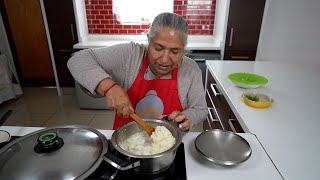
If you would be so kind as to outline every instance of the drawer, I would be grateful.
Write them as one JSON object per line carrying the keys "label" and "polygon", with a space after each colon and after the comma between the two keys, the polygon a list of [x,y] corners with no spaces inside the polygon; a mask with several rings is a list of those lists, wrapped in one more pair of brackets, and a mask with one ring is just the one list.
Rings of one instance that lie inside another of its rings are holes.
{"label": "drawer", "polygon": [[237,119],[232,110],[230,113],[230,117],[228,121],[228,130],[231,131],[238,133],[244,133],[244,131]]}
{"label": "drawer", "polygon": [[228,125],[227,119],[228,120],[229,118],[231,109],[230,108],[226,100],[220,91],[211,74],[209,73],[208,72],[207,79],[207,83],[206,88],[207,86],[206,93],[206,98],[208,107],[213,108],[214,108],[216,113],[215,113],[218,119],[220,119],[223,129],[227,129]]}
{"label": "drawer", "polygon": [[206,130],[217,129],[221,129],[223,130],[221,123],[217,117],[215,116],[214,109],[212,108],[208,108],[208,113],[209,111],[207,118],[205,119],[207,120],[203,122],[203,128],[204,132]]}
{"label": "drawer", "polygon": [[244,133],[244,131],[241,126],[239,122],[235,119],[229,119],[228,122],[228,126],[227,130],[230,131],[237,133]]}
{"label": "drawer", "polygon": [[211,127],[211,129],[220,129],[232,131],[234,130],[237,132],[243,132],[243,130],[240,125],[225,98],[219,89],[212,75],[208,70],[207,72],[206,97],[207,105],[209,109],[209,114],[207,119],[208,121],[204,126],[204,131],[206,127],[207,128]]}

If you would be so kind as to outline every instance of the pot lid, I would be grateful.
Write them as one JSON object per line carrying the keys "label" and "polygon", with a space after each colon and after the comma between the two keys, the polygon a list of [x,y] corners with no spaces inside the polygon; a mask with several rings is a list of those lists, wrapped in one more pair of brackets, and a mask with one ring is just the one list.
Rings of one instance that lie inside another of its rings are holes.
{"label": "pot lid", "polygon": [[225,131],[217,129],[206,131],[198,135],[195,141],[195,148],[204,158],[217,164],[224,165],[235,165],[243,162],[247,160],[251,155],[252,151],[250,146],[248,142],[243,138],[237,134],[229,131]]}
{"label": "pot lid", "polygon": [[34,132],[25,136],[19,138],[0,149],[0,175],[1,179],[83,179],[93,173],[95,169],[99,166],[102,160],[102,156],[107,152],[107,139],[99,131],[85,126],[67,126],[61,127],[49,128]]}

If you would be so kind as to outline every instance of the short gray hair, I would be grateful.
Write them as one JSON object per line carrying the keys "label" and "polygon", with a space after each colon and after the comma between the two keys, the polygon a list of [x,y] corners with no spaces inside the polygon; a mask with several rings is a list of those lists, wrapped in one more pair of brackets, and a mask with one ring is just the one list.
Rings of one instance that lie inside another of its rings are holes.
{"label": "short gray hair", "polygon": [[150,44],[150,40],[158,33],[161,28],[168,28],[181,32],[181,33],[183,36],[183,40],[184,46],[186,46],[188,37],[188,25],[186,21],[179,15],[174,13],[170,13],[166,12],[167,13],[162,13],[156,16],[148,32],[148,41]]}

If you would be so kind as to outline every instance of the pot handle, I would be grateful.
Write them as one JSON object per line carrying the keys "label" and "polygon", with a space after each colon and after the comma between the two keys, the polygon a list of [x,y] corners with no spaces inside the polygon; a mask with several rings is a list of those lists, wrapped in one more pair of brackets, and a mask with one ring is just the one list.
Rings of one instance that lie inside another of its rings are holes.
{"label": "pot handle", "polygon": [[104,160],[114,167],[120,170],[126,170],[140,166],[140,160],[136,160],[135,162],[128,162],[121,159],[114,155],[112,152],[108,151],[107,152],[103,157]]}

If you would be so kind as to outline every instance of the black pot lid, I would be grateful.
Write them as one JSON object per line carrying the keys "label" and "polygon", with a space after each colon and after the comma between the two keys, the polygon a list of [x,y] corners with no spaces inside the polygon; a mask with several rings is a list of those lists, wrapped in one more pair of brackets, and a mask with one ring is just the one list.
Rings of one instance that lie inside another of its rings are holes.
{"label": "black pot lid", "polygon": [[0,149],[0,175],[1,179],[83,179],[93,173],[100,164],[102,160],[102,156],[107,152],[108,148],[106,137],[96,130],[85,126],[67,126],[61,127],[49,128],[34,132],[19,138]]}

